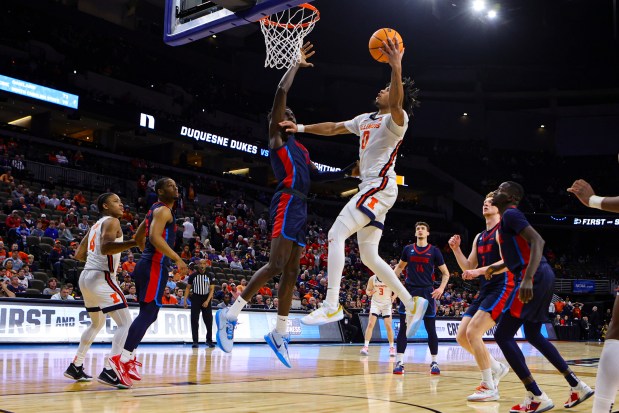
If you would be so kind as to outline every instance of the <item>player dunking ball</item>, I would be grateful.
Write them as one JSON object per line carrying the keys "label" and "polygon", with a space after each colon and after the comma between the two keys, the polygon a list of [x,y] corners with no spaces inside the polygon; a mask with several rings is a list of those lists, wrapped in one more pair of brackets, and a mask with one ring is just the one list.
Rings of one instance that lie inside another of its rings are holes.
{"label": "player dunking ball", "polygon": [[[612,411],[616,394],[619,389],[619,291],[617,291],[611,321],[607,332],[604,346],[600,360],[597,373],[595,391],[596,391],[592,413],[608,413]],[[598,197],[589,183],[581,179],[575,181],[567,191],[572,193],[586,206],[606,211],[619,213],[619,196],[611,197]]]}
{"label": "player dunking ball", "polygon": [[[509,371],[508,367],[494,359],[483,342],[483,334],[494,326],[500,317],[509,297],[515,286],[514,275],[507,271],[496,275],[490,281],[481,276],[478,296],[467,310],[464,315],[458,329],[457,340],[460,345],[475,357],[476,362],[482,373],[482,380],[474,393],[466,398],[470,401],[493,401],[499,399],[498,385],[500,381]],[[475,236],[471,252],[467,258],[460,249],[461,240],[459,235],[455,235],[449,240],[449,244],[461,269],[465,271],[495,263],[501,260],[497,237],[497,233],[500,217],[497,207],[492,204],[493,193],[489,193],[483,203],[482,212],[486,222],[486,229]]]}
{"label": "player dunking ball", "polygon": [[[134,240],[123,241],[123,235],[119,219],[123,216],[124,206],[120,199],[115,193],[104,193],[97,198],[97,206],[102,216],[87,233],[82,240],[76,254],[77,259],[86,262],[79,279],[79,284],[91,322],[87,329],[82,334],[76,356],[65,372],[66,377],[79,381],[89,381],[93,379],[83,371],[83,363],[87,353],[98,333],[104,327],[108,313],[117,325],[112,341],[112,354],[119,354],[125,342],[131,321],[131,317],[126,301],[117,281],[116,272],[120,259],[121,252],[136,246],[144,247],[144,224],[139,226]],[[122,388],[128,388],[126,384],[121,383],[106,357],[105,366],[97,380],[101,383]]]}
{"label": "player dunking ball", "polygon": [[371,340],[374,326],[380,316],[382,317],[387,334],[389,345],[389,354],[391,358],[396,356],[394,344],[394,336],[392,324],[392,311],[393,303],[397,297],[390,288],[375,275],[369,278],[366,290],[366,294],[371,297],[371,302],[368,323],[365,333],[365,342],[363,347],[360,351],[360,355],[368,355],[369,348],[369,344]]}
{"label": "player dunking ball", "polygon": [[306,60],[314,54],[311,43],[306,43],[302,48],[300,61],[287,71],[278,85],[269,119],[269,138],[270,158],[274,173],[279,182],[271,204],[271,219],[273,226],[269,262],[255,273],[246,287],[231,307],[218,310],[215,317],[217,326],[216,338],[218,347],[225,352],[231,352],[233,347],[234,331],[240,312],[263,285],[277,275],[282,274],[280,281],[278,313],[275,329],[263,337],[285,367],[291,367],[288,351],[287,325],[294,287],[299,271],[300,258],[305,246],[305,229],[307,217],[307,195],[310,188],[310,180],[325,181],[344,178],[357,164],[353,164],[341,171],[320,173],[310,159],[308,151],[292,134],[288,134],[279,124],[284,121],[296,122],[293,112],[286,105],[287,95],[298,69],[314,66]]}
{"label": "player dunking ball", "polygon": [[[438,346],[438,338],[435,325],[436,309],[435,300],[442,296],[450,276],[442,254],[438,248],[428,243],[428,239],[430,227],[426,222],[417,222],[415,226],[416,242],[404,248],[399,262],[395,269],[395,274],[399,275],[406,267],[406,275],[404,284],[411,296],[422,297],[430,303],[424,311],[423,322],[428,335],[428,345],[432,359],[429,373],[436,375],[440,374],[440,369],[437,362]],[[393,374],[404,374],[404,355],[407,345],[407,339],[406,330],[408,321],[405,317],[404,310],[401,305],[400,312],[400,327],[397,339],[397,348],[396,365],[393,370]],[[434,290],[433,281],[435,268],[440,269],[442,276],[440,286]]]}
{"label": "player dunking ball", "polygon": [[[522,352],[514,338],[517,331],[524,325],[525,338],[532,345],[563,375],[570,386],[570,395],[564,406],[569,408],[579,404],[593,395],[594,391],[573,373],[557,350],[541,333],[542,322],[548,320],[547,312],[553,293],[555,275],[543,255],[544,241],[540,235],[528,222],[525,216],[517,207],[524,195],[524,188],[519,184],[511,181],[502,183],[493,196],[493,204],[498,208],[501,218],[498,230],[498,237],[503,263],[496,263],[484,268],[471,270],[473,276],[483,272],[488,279],[495,274],[501,274],[506,268],[514,274],[516,283],[495,332],[495,339],[511,367],[523,383],[527,391],[524,401],[511,408],[510,413],[536,413],[548,411],[554,407],[552,400],[541,390],[527,366]],[[466,271],[462,276],[468,276]]]}
{"label": "player dunking ball", "polygon": [[173,249],[176,235],[175,215],[172,209],[178,197],[178,189],[175,181],[170,178],[165,177],[156,181],[155,190],[159,200],[151,206],[145,218],[145,234],[146,238],[145,247],[139,261],[134,269],[134,273],[140,306],[140,311],[129,329],[124,347],[121,353],[113,355],[109,359],[111,365],[122,384],[129,387],[133,385],[132,380],[139,380],[135,367],[140,365],[136,360],[135,351],[150,326],[157,318],[168,277],[170,260],[174,261],[181,276],[185,276],[188,270],[187,265]]}
{"label": "player dunking ball", "polygon": [[402,62],[403,51],[399,51],[398,44],[388,40],[383,51],[389,58],[389,64],[392,70],[390,85],[380,91],[375,101],[378,110],[373,113],[362,114],[349,121],[335,123],[331,122],[308,125],[296,125],[294,121],[287,120],[280,123],[290,133],[307,133],[329,136],[352,133],[360,136],[360,178],[359,193],[352,198],[342,210],[328,233],[328,289],[324,305],[303,318],[302,323],[310,325],[319,325],[340,320],[343,316],[343,311],[339,303],[339,290],[345,262],[345,240],[353,234],[357,233],[361,261],[400,297],[407,309],[408,325],[414,325],[414,319],[421,319],[428,302],[418,296],[414,298],[408,293],[391,268],[378,254],[378,245],[383,231],[386,214],[396,201],[398,192],[394,168],[398,150],[401,145],[408,126],[409,115],[417,102],[416,98],[418,91],[410,79],[402,79]]}

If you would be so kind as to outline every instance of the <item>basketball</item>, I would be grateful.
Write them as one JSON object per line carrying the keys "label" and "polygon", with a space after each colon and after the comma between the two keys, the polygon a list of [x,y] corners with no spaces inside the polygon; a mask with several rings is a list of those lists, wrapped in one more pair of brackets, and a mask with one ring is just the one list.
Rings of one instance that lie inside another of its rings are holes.
{"label": "basketball", "polygon": [[369,51],[371,55],[376,61],[384,63],[388,63],[388,57],[379,49],[383,47],[383,40],[386,44],[388,38],[395,42],[396,38],[399,43],[399,50],[402,51],[404,47],[402,38],[398,32],[393,29],[389,28],[382,28],[374,32],[369,41]]}

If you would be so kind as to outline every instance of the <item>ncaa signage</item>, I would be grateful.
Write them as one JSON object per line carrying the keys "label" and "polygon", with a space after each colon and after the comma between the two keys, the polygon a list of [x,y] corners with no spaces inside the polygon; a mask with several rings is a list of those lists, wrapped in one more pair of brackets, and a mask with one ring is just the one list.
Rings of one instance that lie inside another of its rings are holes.
{"label": "ncaa signage", "polygon": [[141,112],[140,117],[140,126],[145,128],[154,130],[155,128],[155,119],[153,115],[149,115]]}

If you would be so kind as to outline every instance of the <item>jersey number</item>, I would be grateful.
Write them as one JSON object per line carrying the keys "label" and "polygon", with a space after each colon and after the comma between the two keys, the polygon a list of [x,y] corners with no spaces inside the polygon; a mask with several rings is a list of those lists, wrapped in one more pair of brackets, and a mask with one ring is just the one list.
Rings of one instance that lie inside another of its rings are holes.
{"label": "jersey number", "polygon": [[424,271],[423,265],[421,264],[417,264],[416,267],[416,272],[421,273],[425,272]]}
{"label": "jersey number", "polygon": [[370,135],[370,132],[371,131],[367,130],[363,132],[361,140],[361,149],[365,149],[365,148],[367,145]]}
{"label": "jersey number", "polygon": [[95,246],[96,232],[93,232],[91,240],[89,244],[89,250],[94,252],[95,250]]}
{"label": "jersey number", "polygon": [[384,289],[383,287],[379,287],[379,294],[380,296],[384,295]]}

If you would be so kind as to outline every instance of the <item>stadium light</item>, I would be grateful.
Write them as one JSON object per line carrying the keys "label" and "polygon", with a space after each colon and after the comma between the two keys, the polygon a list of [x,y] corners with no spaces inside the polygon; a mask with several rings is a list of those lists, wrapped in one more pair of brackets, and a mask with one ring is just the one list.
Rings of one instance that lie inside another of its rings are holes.
{"label": "stadium light", "polygon": [[478,13],[484,11],[486,8],[486,4],[485,0],[474,0],[472,3],[472,7],[473,11],[478,12]]}
{"label": "stadium light", "polygon": [[497,18],[498,14],[496,10],[489,10],[487,14],[487,18],[492,20],[493,19]]}

